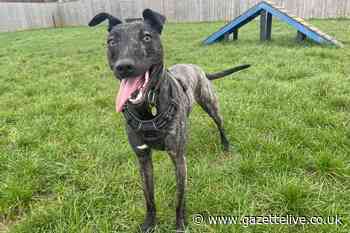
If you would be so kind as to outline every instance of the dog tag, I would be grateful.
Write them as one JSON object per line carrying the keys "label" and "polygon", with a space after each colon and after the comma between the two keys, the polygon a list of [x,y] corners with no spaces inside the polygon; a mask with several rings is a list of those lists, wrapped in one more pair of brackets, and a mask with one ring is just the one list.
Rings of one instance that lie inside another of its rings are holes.
{"label": "dog tag", "polygon": [[151,112],[153,116],[156,116],[157,114],[157,108],[154,106],[151,107]]}

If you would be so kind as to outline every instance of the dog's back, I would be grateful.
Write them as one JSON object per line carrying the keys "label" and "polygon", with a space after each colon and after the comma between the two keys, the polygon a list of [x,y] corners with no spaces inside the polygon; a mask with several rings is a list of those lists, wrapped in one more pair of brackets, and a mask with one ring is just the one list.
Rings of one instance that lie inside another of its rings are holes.
{"label": "dog's back", "polygon": [[174,77],[180,84],[184,92],[188,97],[190,101],[189,102],[191,108],[195,101],[198,103],[201,102],[201,96],[204,94],[209,94],[210,96],[213,89],[211,83],[207,78],[205,73],[199,66],[191,64],[178,64],[169,68],[169,70]]}

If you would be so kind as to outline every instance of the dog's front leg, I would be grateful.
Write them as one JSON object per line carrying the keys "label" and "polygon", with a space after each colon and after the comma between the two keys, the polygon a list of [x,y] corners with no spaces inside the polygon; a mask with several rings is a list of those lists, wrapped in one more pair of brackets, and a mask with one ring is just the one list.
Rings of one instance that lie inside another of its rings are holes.
{"label": "dog's front leg", "polygon": [[175,121],[176,123],[173,128],[169,130],[169,135],[165,138],[166,149],[175,167],[176,183],[176,189],[177,187],[176,196],[176,233],[181,233],[185,232],[186,227],[185,204],[185,196],[187,180],[187,168],[185,154],[186,144],[187,138],[186,129],[187,127],[185,110],[181,112],[184,113]]}
{"label": "dog's front leg", "polygon": [[185,149],[186,137],[185,130],[183,127],[182,130],[179,130],[177,135],[172,137],[167,138],[170,145],[172,145],[168,147],[168,152],[175,166],[176,184],[177,191],[176,192],[176,233],[185,232],[185,197],[187,173],[187,168],[185,154]]}
{"label": "dog's front leg", "polygon": [[176,179],[176,185],[177,189],[176,196],[177,201],[176,204],[176,233],[185,232],[185,194],[186,186],[187,172],[186,161],[184,153],[179,154],[176,154],[172,159],[174,163],[175,167]]}
{"label": "dog's front leg", "polygon": [[151,150],[148,148],[144,150],[138,150],[137,152],[138,162],[139,160],[140,173],[143,184],[143,190],[146,203],[146,209],[147,211],[144,223],[140,225],[141,231],[144,232],[152,232],[156,224],[156,209],[154,197],[154,192],[153,171],[153,167],[151,154]]}
{"label": "dog's front leg", "polygon": [[138,233],[141,229],[141,232],[148,233],[152,232],[156,224],[156,210],[154,194],[153,169],[151,149],[148,145],[146,145],[139,135],[134,131],[131,128],[127,127],[128,139],[131,147],[137,156],[139,164],[139,169],[141,177],[143,188],[144,195],[146,203],[146,214],[144,223],[139,226]]}

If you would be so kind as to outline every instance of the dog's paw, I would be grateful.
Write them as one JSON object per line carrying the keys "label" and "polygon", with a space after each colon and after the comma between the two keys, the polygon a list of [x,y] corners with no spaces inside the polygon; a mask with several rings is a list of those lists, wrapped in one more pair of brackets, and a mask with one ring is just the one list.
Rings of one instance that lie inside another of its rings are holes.
{"label": "dog's paw", "polygon": [[222,145],[222,148],[224,152],[230,152],[231,150],[231,146],[228,144],[224,144],[226,145]]}
{"label": "dog's paw", "polygon": [[177,223],[176,226],[176,233],[184,233],[188,232],[186,230],[185,221],[181,221]]}
{"label": "dog's paw", "polygon": [[222,135],[221,138],[221,145],[224,152],[230,152],[231,148],[230,143],[225,135]]}
{"label": "dog's paw", "polygon": [[137,233],[151,233],[155,232],[156,224],[154,223],[145,223],[147,222],[144,223],[139,225]]}
{"label": "dog's paw", "polygon": [[183,229],[178,229],[177,228],[176,233],[188,233],[188,232],[185,228]]}
{"label": "dog's paw", "polygon": [[222,148],[224,152],[230,152],[232,148],[231,147],[230,143],[226,142],[223,142],[225,143],[222,143]]}

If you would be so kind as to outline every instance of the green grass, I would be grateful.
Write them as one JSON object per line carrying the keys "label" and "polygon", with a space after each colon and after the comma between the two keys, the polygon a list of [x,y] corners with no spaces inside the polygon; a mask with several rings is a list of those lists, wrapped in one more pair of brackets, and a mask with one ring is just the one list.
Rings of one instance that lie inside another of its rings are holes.
{"label": "green grass", "polygon": [[[350,25],[348,20],[312,20],[313,24],[335,36],[347,46],[343,49],[309,43],[295,44],[295,31],[283,24],[274,23],[273,41],[264,44],[258,41],[258,23],[254,22],[241,30],[239,42],[220,43],[205,48],[200,42],[224,23],[180,24],[168,24],[163,37],[166,54],[166,64],[193,63],[200,65],[209,73],[244,63],[252,64],[251,69],[214,83],[220,102],[226,128],[236,152],[226,154],[221,151],[218,133],[211,119],[197,106],[190,117],[189,141],[187,147],[188,169],[187,211],[190,232],[281,232],[348,233],[350,229]],[[135,157],[129,147],[124,129],[124,119],[113,111],[117,83],[106,65],[105,50],[106,27],[93,28],[72,28],[41,30],[0,34],[0,232],[42,233],[48,232],[133,232],[144,216],[144,201]],[[245,216],[251,215],[342,216],[344,222],[343,226],[325,225],[274,225],[238,226],[194,225],[190,217],[196,213]],[[175,217],[175,178],[172,164],[165,152],[155,152],[154,158],[156,193],[159,221],[157,232],[173,232]]]}

